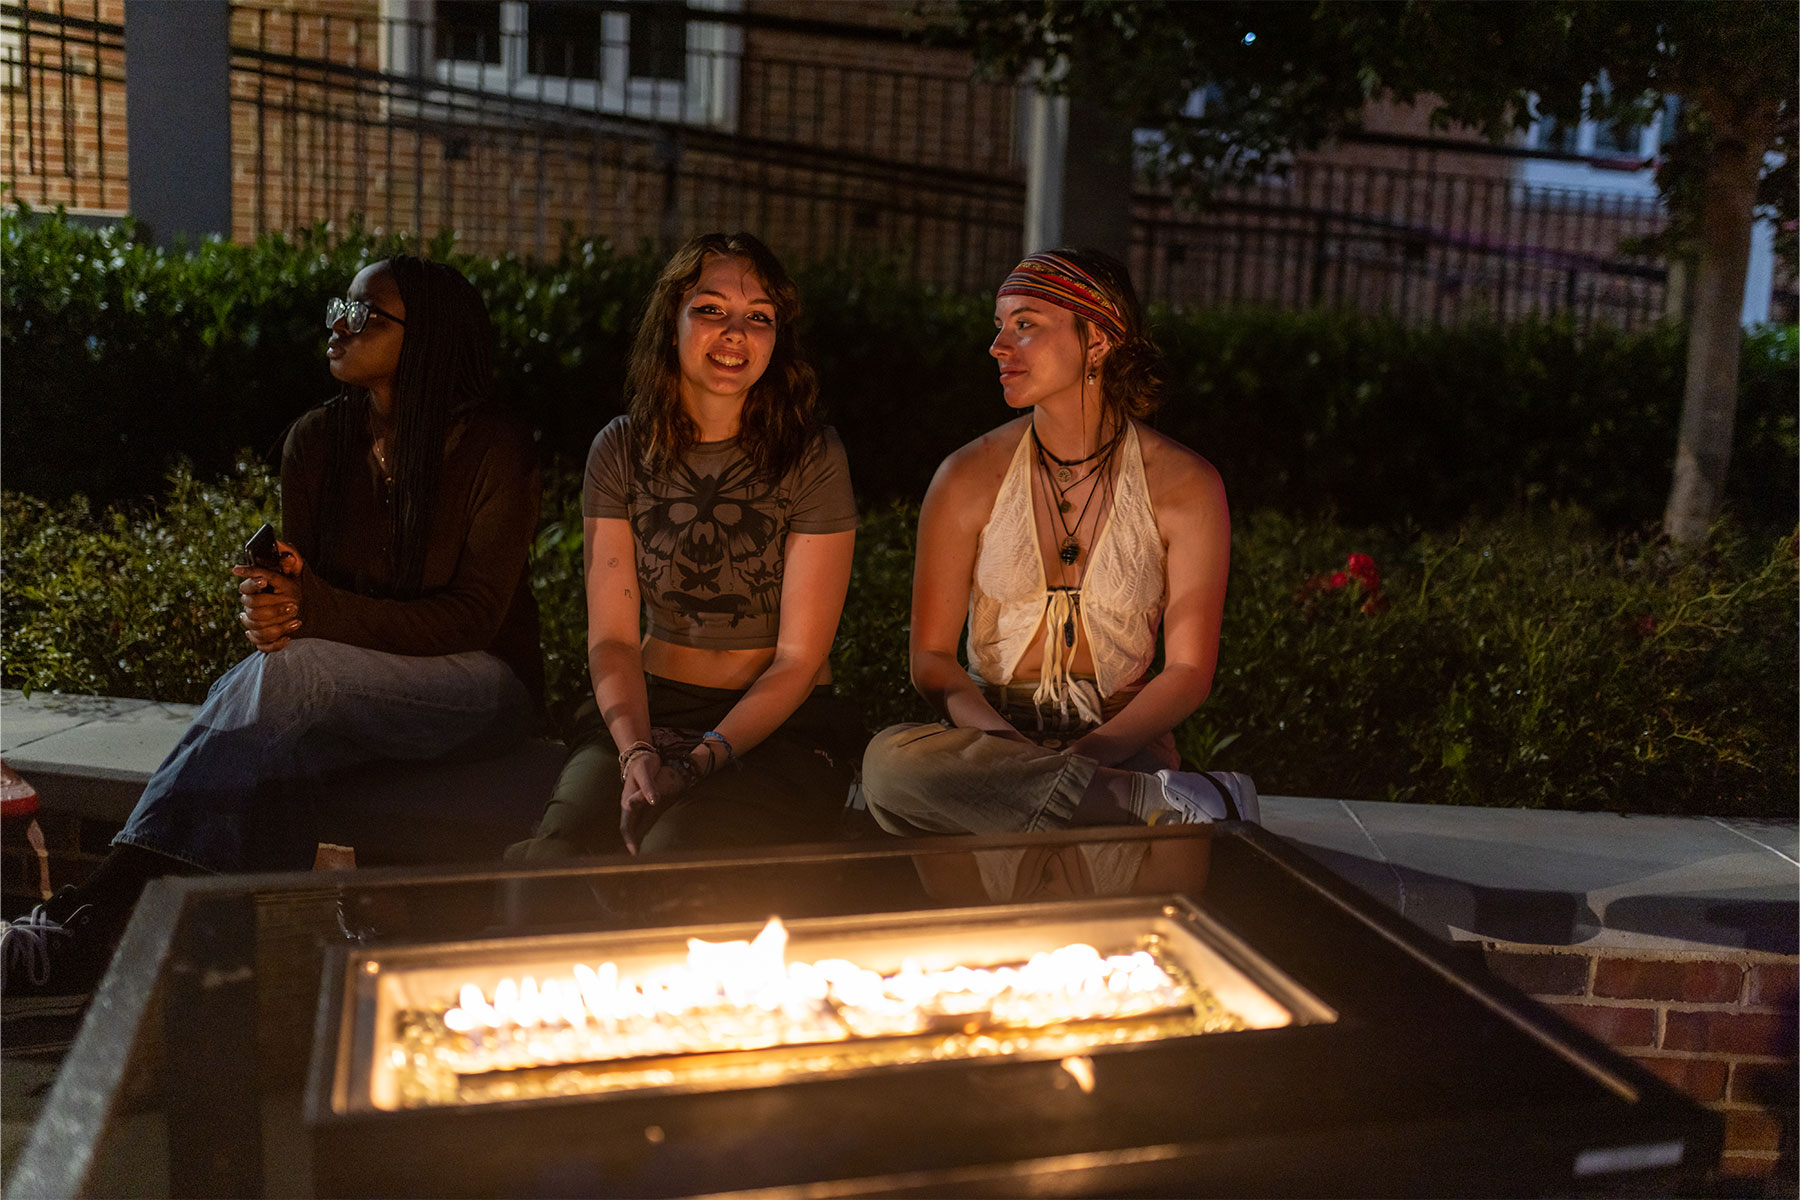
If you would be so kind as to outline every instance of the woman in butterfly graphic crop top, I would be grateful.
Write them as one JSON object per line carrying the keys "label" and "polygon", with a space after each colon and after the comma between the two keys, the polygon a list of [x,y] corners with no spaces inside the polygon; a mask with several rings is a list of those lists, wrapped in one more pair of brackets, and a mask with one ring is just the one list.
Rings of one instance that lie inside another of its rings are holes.
{"label": "woman in butterfly graphic crop top", "polygon": [[[1142,424],[1159,396],[1162,367],[1125,268],[1097,251],[1060,250],[1027,256],[998,289],[993,345],[1004,400],[1023,414],[953,453],[938,469],[920,511],[909,652],[913,683],[944,717],[940,723],[893,726],[874,737],[864,755],[863,792],[878,823],[895,834],[1002,833],[1091,824],[1258,818],[1255,789],[1246,775],[1182,773],[1171,731],[1207,698],[1215,668],[1229,560],[1229,515],[1220,475],[1204,458]],[[957,642],[967,620],[967,671],[957,661]],[[1164,668],[1150,673],[1161,633]]]}
{"label": "woman in butterfly graphic crop top", "polygon": [[507,850],[511,862],[545,861],[592,853],[817,840],[835,832],[864,732],[852,712],[832,694],[828,657],[847,591],[857,518],[844,451],[834,432],[816,421],[817,382],[797,343],[798,292],[777,259],[754,236],[705,234],[677,251],[656,282],[631,350],[627,383],[628,413],[601,430],[590,452],[583,492],[585,582],[593,698],[575,715],[568,759],[534,837]]}

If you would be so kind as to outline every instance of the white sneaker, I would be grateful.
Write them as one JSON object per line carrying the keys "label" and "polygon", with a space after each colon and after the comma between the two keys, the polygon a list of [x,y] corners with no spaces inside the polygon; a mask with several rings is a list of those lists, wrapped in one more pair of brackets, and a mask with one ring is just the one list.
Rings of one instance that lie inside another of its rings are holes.
{"label": "white sneaker", "polygon": [[1169,808],[1155,817],[1151,823],[1205,823],[1236,818],[1260,825],[1260,808],[1254,783],[1247,774],[1232,772],[1183,772],[1164,770],[1155,773]]}

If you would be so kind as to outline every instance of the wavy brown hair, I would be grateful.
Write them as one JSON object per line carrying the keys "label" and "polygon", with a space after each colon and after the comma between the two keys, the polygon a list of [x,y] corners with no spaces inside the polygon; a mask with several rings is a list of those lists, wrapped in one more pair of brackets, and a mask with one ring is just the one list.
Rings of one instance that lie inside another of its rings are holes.
{"label": "wavy brown hair", "polygon": [[797,322],[802,309],[798,290],[778,259],[751,233],[708,233],[692,239],[673,254],[653,286],[629,356],[625,396],[637,455],[652,474],[662,473],[684,457],[698,439],[698,428],[681,406],[676,342],[681,306],[696,285],[710,255],[744,260],[759,278],[775,308],[775,343],[767,368],[748,393],[739,421],[739,443],[754,469],[767,479],[779,479],[796,465],[819,433],[817,376],[799,350]]}
{"label": "wavy brown hair", "polygon": [[[1116,341],[1104,360],[1101,383],[1102,427],[1118,428],[1127,418],[1144,419],[1153,413],[1162,400],[1167,377],[1163,354],[1149,337],[1143,312],[1128,272],[1124,265],[1109,255],[1096,250],[1063,248],[1052,252],[1066,258],[1094,279],[1120,312],[1126,335],[1122,341]],[[1087,346],[1090,323],[1076,314],[1074,328],[1081,346]]]}

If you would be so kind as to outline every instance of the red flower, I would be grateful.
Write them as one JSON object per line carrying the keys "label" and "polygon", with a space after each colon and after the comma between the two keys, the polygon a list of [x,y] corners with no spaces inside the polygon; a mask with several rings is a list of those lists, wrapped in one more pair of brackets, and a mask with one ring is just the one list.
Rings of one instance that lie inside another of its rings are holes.
{"label": "red flower", "polygon": [[1647,638],[1654,635],[1658,627],[1658,620],[1653,614],[1645,613],[1639,615],[1636,622],[1635,631],[1640,638]]}
{"label": "red flower", "polygon": [[1334,590],[1344,587],[1348,582],[1348,577],[1342,570],[1334,573],[1330,576],[1329,583],[1329,587]]}
{"label": "red flower", "polygon": [[1371,592],[1378,591],[1380,586],[1380,574],[1372,557],[1365,554],[1353,553],[1348,556],[1347,566],[1349,575],[1353,577],[1367,590]]}
{"label": "red flower", "polygon": [[1367,615],[1377,615],[1386,611],[1390,606],[1389,600],[1384,596],[1377,593],[1371,595],[1361,606],[1360,611]]}

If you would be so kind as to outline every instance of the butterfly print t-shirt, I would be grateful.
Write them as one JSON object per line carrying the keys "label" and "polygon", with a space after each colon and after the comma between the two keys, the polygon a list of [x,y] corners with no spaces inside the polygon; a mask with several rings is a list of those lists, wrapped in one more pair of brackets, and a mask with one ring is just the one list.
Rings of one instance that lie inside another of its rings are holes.
{"label": "butterfly print t-shirt", "polygon": [[713,649],[767,648],[776,645],[786,540],[790,533],[823,534],[855,529],[857,518],[844,448],[829,426],[780,481],[757,477],[736,440],[697,444],[671,469],[652,477],[631,450],[629,418],[621,416],[602,429],[589,452],[583,491],[583,515],[589,518],[627,518],[634,534],[638,576],[652,636],[675,645]]}

